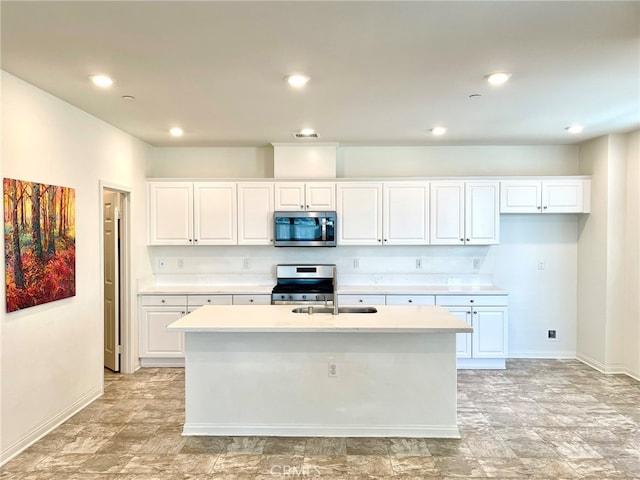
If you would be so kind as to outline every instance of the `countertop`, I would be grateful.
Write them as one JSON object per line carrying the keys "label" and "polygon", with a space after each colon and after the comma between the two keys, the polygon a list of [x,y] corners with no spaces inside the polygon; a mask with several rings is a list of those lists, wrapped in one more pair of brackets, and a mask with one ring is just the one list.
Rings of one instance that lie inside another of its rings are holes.
{"label": "countertop", "polygon": [[237,305],[233,306],[221,305],[210,306],[206,305],[181,318],[167,327],[169,331],[192,333],[198,332],[205,333],[209,332],[284,333],[293,332],[297,333],[314,332],[337,333],[467,333],[474,331],[468,324],[441,307],[435,306],[376,306],[378,312],[369,314],[359,313],[341,313],[336,316],[329,313],[315,313],[311,315],[302,313],[292,313],[294,305]]}
{"label": "countertop", "polygon": [[[508,294],[507,290],[491,285],[343,285],[338,284],[338,294],[368,295],[372,294],[385,295],[445,295],[464,294],[487,295],[504,295]],[[199,294],[205,295],[226,294],[253,295],[270,294],[275,283],[267,285],[233,285],[225,286],[211,285],[207,286],[185,285],[159,285],[149,286],[139,289],[138,294],[151,294],[155,295],[170,294],[194,295]]]}

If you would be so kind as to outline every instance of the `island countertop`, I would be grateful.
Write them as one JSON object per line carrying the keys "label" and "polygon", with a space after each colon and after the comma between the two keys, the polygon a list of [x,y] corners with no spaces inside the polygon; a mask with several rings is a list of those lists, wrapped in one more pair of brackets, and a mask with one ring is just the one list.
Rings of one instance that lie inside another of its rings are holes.
{"label": "island countertop", "polygon": [[329,313],[293,313],[293,309],[301,305],[208,305],[198,309],[169,325],[167,330],[187,333],[204,332],[275,332],[279,333],[298,332],[315,332],[336,333],[340,332],[405,333],[413,332],[428,333],[472,333],[472,327],[440,306],[376,306],[377,313],[341,313],[336,316]]}

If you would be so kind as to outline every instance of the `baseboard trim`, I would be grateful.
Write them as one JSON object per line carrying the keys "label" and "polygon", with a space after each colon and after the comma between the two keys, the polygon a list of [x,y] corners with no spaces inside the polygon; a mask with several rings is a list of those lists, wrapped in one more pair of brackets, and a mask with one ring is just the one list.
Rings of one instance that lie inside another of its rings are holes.
{"label": "baseboard trim", "polygon": [[140,368],[159,367],[185,367],[185,362],[184,358],[140,358]]}
{"label": "baseboard trim", "polygon": [[552,352],[544,351],[515,351],[517,352],[509,351],[509,358],[520,358],[524,359],[528,358],[551,359],[576,359],[576,351],[556,351]]}
{"label": "baseboard trim", "polygon": [[67,420],[87,406],[103,394],[103,387],[101,386],[92,390],[59,413],[50,419],[26,434],[11,445],[4,449],[0,453],[0,466],[3,465],[59,426]]}
{"label": "baseboard trim", "polygon": [[340,425],[249,425],[230,425],[207,423],[185,423],[182,436],[276,436],[299,437],[319,436],[324,437],[400,437],[423,438],[460,438],[460,433],[457,426],[425,425],[412,425],[390,426],[386,425],[374,426]]}
{"label": "baseboard trim", "polygon": [[577,354],[576,359],[589,366],[597,370],[602,373],[607,374],[623,374],[628,376],[636,380],[640,381],[640,373],[633,371],[625,366],[620,364],[606,365],[599,361],[587,355],[583,354]]}

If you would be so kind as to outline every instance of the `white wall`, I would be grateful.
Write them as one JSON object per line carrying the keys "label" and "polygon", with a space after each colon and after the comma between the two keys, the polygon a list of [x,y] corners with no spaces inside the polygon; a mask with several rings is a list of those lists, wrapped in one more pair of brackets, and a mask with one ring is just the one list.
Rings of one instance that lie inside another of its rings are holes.
{"label": "white wall", "polygon": [[638,186],[638,131],[624,135],[620,134],[601,137],[585,143],[580,148],[580,173],[592,175],[592,205],[591,214],[582,218],[579,226],[578,265],[578,331],[577,342],[578,358],[605,372],[614,373],[628,373],[640,379],[638,352],[640,348],[639,275],[638,219],[639,215]]}
{"label": "white wall", "polygon": [[623,281],[625,288],[625,309],[624,313],[625,323],[623,327],[624,337],[624,363],[628,372],[640,380],[640,129],[627,135],[626,168],[626,184],[627,188],[626,209],[626,240],[624,249],[626,253],[625,260],[625,277]]}
{"label": "white wall", "polygon": [[[99,180],[127,187],[132,191],[132,216],[140,219],[145,217],[144,175],[148,146],[136,139],[7,73],[2,72],[2,173],[5,177],[75,188],[76,197],[76,296],[71,298],[11,313],[1,315],[1,360],[0,463],[6,460],[100,394],[103,387],[103,316],[100,247],[101,238]],[[143,222],[133,222],[133,279],[148,274]]]}

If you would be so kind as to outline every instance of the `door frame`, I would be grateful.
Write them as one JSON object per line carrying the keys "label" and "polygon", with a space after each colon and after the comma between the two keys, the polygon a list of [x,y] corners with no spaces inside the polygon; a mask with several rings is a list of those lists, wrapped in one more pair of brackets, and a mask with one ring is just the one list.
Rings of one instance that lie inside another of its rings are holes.
{"label": "door frame", "polygon": [[[135,304],[132,300],[132,262],[131,249],[132,245],[131,234],[131,201],[132,191],[130,187],[99,179],[99,221],[100,229],[99,242],[100,274],[99,281],[101,286],[104,281],[104,215],[103,210],[105,190],[111,190],[122,194],[121,214],[120,275],[120,305],[121,309],[120,334],[121,341],[120,360],[120,373],[134,373],[136,369],[136,360],[133,342],[133,333],[132,308]],[[104,308],[104,291],[101,287],[100,292],[101,304]],[[104,345],[104,328],[100,330],[103,336],[102,345]]]}

